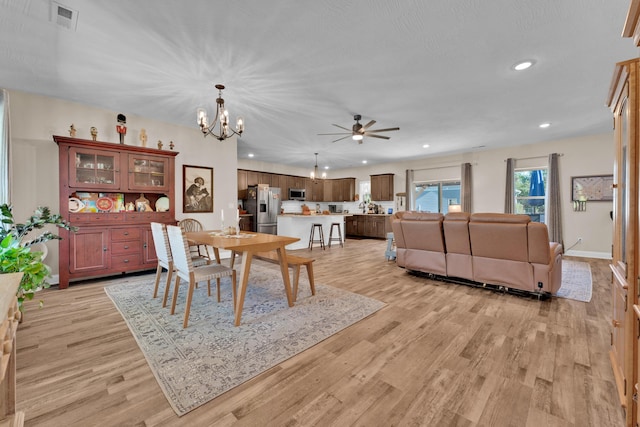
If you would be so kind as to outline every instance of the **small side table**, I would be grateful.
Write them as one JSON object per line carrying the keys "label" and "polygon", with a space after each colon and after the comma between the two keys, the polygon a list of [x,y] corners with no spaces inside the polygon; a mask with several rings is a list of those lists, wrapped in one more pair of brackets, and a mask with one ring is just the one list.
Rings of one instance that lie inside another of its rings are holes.
{"label": "small side table", "polygon": [[387,259],[387,261],[394,260],[396,259],[396,255],[394,237],[393,231],[386,234],[387,242],[387,248],[385,252],[385,255]]}

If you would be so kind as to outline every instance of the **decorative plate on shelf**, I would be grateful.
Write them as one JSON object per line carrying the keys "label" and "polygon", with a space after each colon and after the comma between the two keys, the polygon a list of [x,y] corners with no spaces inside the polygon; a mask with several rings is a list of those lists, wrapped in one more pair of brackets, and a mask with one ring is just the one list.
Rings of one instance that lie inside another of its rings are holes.
{"label": "decorative plate on shelf", "polygon": [[112,209],[114,204],[112,199],[108,197],[101,197],[96,200],[96,205],[97,209],[101,212],[110,212]]}
{"label": "decorative plate on shelf", "polygon": [[85,206],[83,202],[79,199],[74,197],[70,198],[69,199],[69,212],[74,213],[80,212],[84,207]]}
{"label": "decorative plate on shelf", "polygon": [[156,211],[159,212],[165,212],[169,210],[170,205],[170,201],[168,197],[161,197],[159,198],[158,198],[155,205],[156,207]]}

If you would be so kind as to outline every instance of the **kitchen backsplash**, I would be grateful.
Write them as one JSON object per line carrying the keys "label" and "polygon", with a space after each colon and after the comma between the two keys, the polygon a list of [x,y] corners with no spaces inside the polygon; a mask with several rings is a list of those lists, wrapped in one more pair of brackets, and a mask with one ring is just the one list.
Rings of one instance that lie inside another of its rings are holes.
{"label": "kitchen backsplash", "polygon": [[[335,205],[338,211],[342,210],[343,213],[357,213],[362,214],[364,209],[360,207],[360,202],[344,202],[340,203],[336,202],[324,202],[296,201],[282,200],[281,209],[286,213],[302,213],[302,205],[305,204],[312,210],[316,209],[316,205],[319,205],[321,211],[330,210],[328,205]],[[382,206],[384,213],[389,213],[389,209],[395,212],[395,201],[383,201],[374,203]]]}

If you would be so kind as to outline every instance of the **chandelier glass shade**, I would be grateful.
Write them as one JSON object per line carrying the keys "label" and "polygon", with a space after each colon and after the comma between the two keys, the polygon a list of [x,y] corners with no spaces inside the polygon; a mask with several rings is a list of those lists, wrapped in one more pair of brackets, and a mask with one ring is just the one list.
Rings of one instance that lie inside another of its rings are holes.
{"label": "chandelier glass shade", "polygon": [[318,153],[314,153],[315,155],[315,164],[314,169],[310,174],[310,179],[314,181],[318,178],[325,179],[326,179],[326,173],[324,172],[320,175],[318,170],[317,159]]}
{"label": "chandelier glass shade", "polygon": [[197,108],[197,121],[204,136],[210,135],[221,141],[226,139],[234,135],[240,136],[244,130],[244,120],[242,117],[238,117],[236,123],[236,128],[234,129],[229,126],[229,116],[224,104],[224,100],[222,97],[222,91],[226,87],[220,83],[215,85],[219,92],[218,97],[216,100],[216,112],[215,117],[209,126],[207,112],[205,108]]}

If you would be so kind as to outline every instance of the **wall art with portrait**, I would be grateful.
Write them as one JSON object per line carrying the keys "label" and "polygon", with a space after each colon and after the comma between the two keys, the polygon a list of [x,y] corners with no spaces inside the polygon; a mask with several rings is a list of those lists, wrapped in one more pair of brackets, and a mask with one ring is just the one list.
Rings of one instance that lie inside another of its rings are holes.
{"label": "wall art with portrait", "polygon": [[187,165],[183,165],[183,213],[213,212],[213,168]]}

